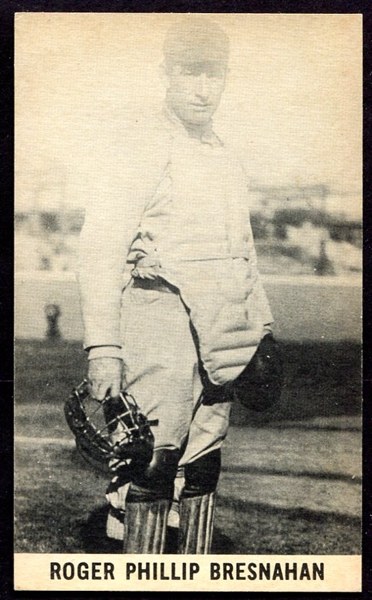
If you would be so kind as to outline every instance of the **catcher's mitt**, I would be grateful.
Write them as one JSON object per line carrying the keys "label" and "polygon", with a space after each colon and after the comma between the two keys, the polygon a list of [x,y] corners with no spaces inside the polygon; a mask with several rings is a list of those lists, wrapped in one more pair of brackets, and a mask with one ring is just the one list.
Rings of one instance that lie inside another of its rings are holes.
{"label": "catcher's mitt", "polygon": [[279,402],[283,385],[283,362],[280,347],[270,332],[261,341],[256,352],[249,363],[244,370],[233,383],[233,389],[235,397],[248,409],[260,412],[267,410]]}
{"label": "catcher's mitt", "polygon": [[201,376],[203,387],[202,403],[209,405],[226,402],[230,402],[236,399],[240,401],[242,405],[252,411],[263,412],[277,404],[280,400],[283,383],[283,362],[280,347],[270,332],[263,338],[250,362],[239,376],[233,381],[221,386],[216,385],[211,383],[205,370],[201,367]]}
{"label": "catcher's mitt", "polygon": [[65,417],[70,428],[75,437],[78,450],[87,461],[94,465],[107,470],[109,465],[129,465],[133,462],[138,466],[147,465],[151,460],[153,452],[154,438],[150,426],[157,424],[157,421],[150,421],[141,413],[137,404],[132,396],[123,391],[115,398],[108,396],[102,401],[95,400],[90,392],[88,381],[84,380],[81,384],[74,389],[64,405]]}

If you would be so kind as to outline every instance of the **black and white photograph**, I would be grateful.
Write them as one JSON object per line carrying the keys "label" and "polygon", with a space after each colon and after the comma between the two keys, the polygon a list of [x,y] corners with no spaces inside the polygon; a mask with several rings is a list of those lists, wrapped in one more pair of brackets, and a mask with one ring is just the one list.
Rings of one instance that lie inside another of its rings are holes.
{"label": "black and white photograph", "polygon": [[21,12],[15,14],[15,538],[16,590],[97,590],[356,591],[360,590],[362,457],[361,396],[362,233],[362,16],[355,14],[103,13]]}

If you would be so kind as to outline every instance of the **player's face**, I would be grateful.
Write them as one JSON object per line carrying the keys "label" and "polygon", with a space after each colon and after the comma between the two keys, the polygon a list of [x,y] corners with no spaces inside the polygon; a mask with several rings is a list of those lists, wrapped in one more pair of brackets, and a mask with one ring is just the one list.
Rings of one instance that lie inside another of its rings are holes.
{"label": "player's face", "polygon": [[185,65],[174,65],[168,74],[168,79],[167,100],[170,107],[184,123],[193,126],[198,126],[207,124],[218,107],[225,84],[226,74],[226,67],[218,63],[192,63]]}

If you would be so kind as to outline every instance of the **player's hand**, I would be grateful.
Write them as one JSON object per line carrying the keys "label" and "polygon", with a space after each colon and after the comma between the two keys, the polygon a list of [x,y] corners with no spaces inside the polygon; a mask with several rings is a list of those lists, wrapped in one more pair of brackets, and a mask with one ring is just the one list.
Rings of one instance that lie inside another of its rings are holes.
{"label": "player's hand", "polygon": [[123,372],[123,361],[119,358],[103,357],[101,358],[95,358],[89,361],[88,374],[88,378],[91,388],[93,397],[99,400],[103,400],[108,394],[112,397],[118,396],[122,388]]}

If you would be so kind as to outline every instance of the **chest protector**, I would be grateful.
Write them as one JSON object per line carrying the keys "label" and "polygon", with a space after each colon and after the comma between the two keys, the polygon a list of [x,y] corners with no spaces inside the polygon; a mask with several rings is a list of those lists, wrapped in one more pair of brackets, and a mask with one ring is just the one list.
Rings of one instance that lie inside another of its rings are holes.
{"label": "chest protector", "polygon": [[248,197],[245,177],[240,165],[223,147],[214,147],[188,139],[174,141],[169,166],[171,188],[166,206],[156,218],[147,219],[145,213],[141,229],[151,241],[151,254],[155,253],[161,277],[178,288],[198,337],[200,357],[212,383],[221,385],[236,378],[250,361],[262,337],[263,324],[272,321],[266,296],[259,280],[249,216]]}

